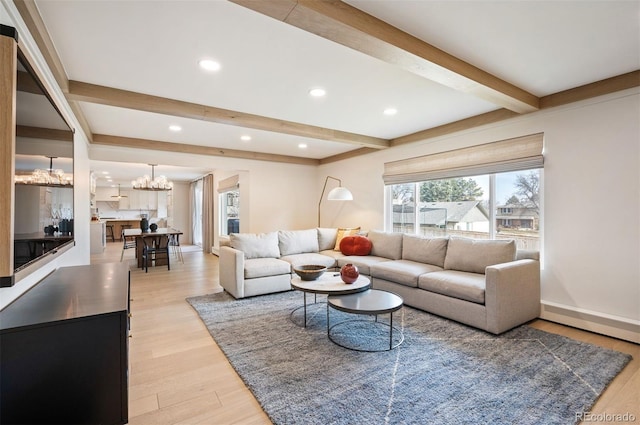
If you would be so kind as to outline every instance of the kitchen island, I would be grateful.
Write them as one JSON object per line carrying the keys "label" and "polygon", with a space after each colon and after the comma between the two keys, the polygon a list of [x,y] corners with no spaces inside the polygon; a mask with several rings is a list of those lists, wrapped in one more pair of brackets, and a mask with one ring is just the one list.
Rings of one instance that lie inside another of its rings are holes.
{"label": "kitchen island", "polygon": [[127,228],[134,229],[140,229],[140,219],[130,219],[122,218],[124,219],[106,217],[102,217],[101,220],[105,222],[107,226],[112,225],[113,227],[113,234],[115,239],[121,241],[122,239],[122,231]]}

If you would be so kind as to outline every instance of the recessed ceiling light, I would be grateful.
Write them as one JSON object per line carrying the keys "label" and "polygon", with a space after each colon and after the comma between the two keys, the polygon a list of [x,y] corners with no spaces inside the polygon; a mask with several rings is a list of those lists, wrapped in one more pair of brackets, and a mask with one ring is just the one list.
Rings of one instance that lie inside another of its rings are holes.
{"label": "recessed ceiling light", "polygon": [[109,174],[109,172],[107,171],[103,171],[102,174],[105,175]]}
{"label": "recessed ceiling light", "polygon": [[305,143],[299,143],[298,146],[300,149],[305,149],[307,148],[307,144]]}
{"label": "recessed ceiling light", "polygon": [[396,110],[398,109],[394,108],[390,107],[391,108],[387,108],[383,111],[384,115],[391,116],[396,115],[398,111]]}
{"label": "recessed ceiling light", "polygon": [[220,63],[214,60],[210,59],[203,59],[199,61],[199,65],[203,70],[210,71],[216,71],[220,70],[221,66]]}
{"label": "recessed ceiling light", "polygon": [[244,141],[249,141],[251,140],[251,136],[247,135],[243,135],[239,138]]}
{"label": "recessed ceiling light", "polygon": [[181,126],[177,125],[170,125],[169,128],[169,130],[174,132],[178,132],[182,130]]}
{"label": "recessed ceiling light", "polygon": [[322,97],[326,95],[326,90],[322,88],[313,88],[309,90],[309,94],[314,97]]}

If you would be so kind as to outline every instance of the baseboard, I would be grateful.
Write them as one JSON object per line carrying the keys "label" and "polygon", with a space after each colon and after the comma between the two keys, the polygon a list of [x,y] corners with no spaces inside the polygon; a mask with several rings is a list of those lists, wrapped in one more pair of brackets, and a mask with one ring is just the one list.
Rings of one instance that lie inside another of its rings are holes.
{"label": "baseboard", "polygon": [[586,310],[557,303],[542,301],[540,318],[554,322],[601,334],[640,344],[640,321],[620,317]]}

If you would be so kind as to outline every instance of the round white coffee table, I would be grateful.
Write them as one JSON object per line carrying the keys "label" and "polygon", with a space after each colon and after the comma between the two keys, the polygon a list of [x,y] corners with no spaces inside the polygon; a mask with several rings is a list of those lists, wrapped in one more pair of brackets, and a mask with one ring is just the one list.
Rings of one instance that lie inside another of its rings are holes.
{"label": "round white coffee table", "polygon": [[[330,317],[329,313],[330,307],[334,309],[348,313],[360,315],[375,315],[375,322],[368,320],[364,320],[379,325],[388,326],[389,330],[389,350],[396,348],[404,341],[404,336],[402,330],[393,327],[393,313],[403,307],[403,299],[399,296],[391,292],[373,289],[364,292],[347,295],[330,295],[327,299],[327,335],[330,340],[341,347],[357,351],[385,351],[388,349],[364,349],[345,345],[332,338],[331,330],[339,326],[352,322],[363,321],[359,319],[346,320],[330,326]],[[388,314],[390,315],[389,323],[379,322],[377,316],[380,314]],[[393,333],[394,329],[401,334],[399,340],[394,346]]]}
{"label": "round white coffee table", "polygon": [[309,281],[305,281],[296,275],[291,279],[291,284],[292,288],[303,292],[304,296],[304,305],[293,310],[290,315],[291,319],[295,323],[293,319],[293,314],[301,308],[304,308],[304,327],[307,327],[307,301],[306,297],[307,293],[334,295],[343,295],[352,294],[368,290],[371,285],[369,278],[360,275],[354,283],[350,284],[343,283],[338,272],[326,272],[316,280]]}

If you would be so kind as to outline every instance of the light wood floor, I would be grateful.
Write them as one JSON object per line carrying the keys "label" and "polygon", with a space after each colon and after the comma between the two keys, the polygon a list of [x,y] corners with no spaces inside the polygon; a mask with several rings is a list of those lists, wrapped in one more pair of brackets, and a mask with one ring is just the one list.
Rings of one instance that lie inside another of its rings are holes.
{"label": "light wood floor", "polygon": [[[129,391],[129,423],[133,425],[168,424],[198,424],[215,425],[238,424],[270,424],[268,417],[230,365],[191,306],[186,302],[184,298],[221,291],[218,281],[218,257],[200,252],[184,253],[184,264],[174,261],[170,272],[166,267],[149,268],[149,273],[136,269],[133,249],[125,251],[125,260],[131,263],[131,321]],[[592,414],[620,414],[629,413],[635,416],[636,423],[640,423],[640,346],[627,342],[544,321],[538,320],[531,325],[539,329],[631,354],[634,358],[603,394],[592,410]],[[105,253],[91,256],[92,263],[120,261],[121,244],[108,242]]]}

